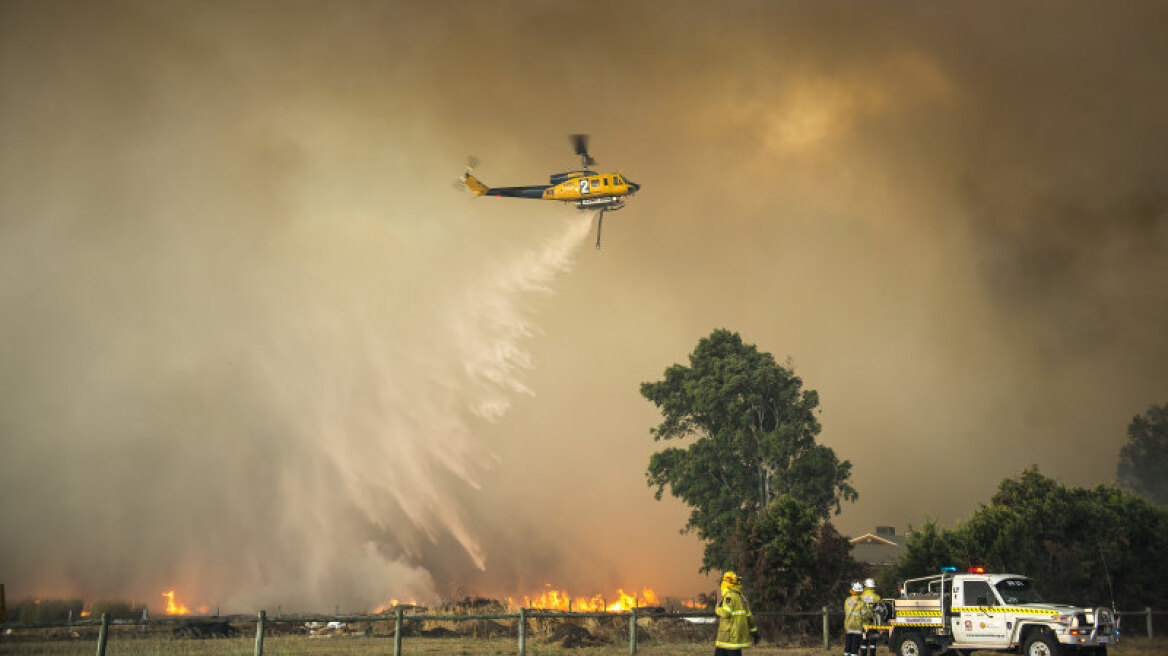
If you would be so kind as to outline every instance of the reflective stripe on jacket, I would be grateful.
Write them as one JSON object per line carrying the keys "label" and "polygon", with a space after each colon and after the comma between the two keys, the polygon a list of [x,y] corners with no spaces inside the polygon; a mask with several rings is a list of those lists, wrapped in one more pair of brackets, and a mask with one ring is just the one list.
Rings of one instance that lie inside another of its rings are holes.
{"label": "reflective stripe on jacket", "polygon": [[853,633],[859,633],[863,632],[863,625],[871,622],[871,610],[867,603],[858,595],[850,595],[844,605],[844,611],[845,615],[844,626],[846,632]]}
{"label": "reflective stripe on jacket", "polygon": [[752,643],[751,633],[756,631],[755,623],[748,604],[740,591],[733,588],[725,588],[723,592],[723,600],[715,609],[716,614],[720,617],[715,647],[727,649],[740,649],[750,647]]}

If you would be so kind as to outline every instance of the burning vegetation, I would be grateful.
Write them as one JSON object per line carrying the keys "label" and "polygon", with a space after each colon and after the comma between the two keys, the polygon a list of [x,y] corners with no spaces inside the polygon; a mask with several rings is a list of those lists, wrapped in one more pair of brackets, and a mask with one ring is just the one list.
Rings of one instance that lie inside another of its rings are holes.
{"label": "burning vegetation", "polygon": [[[512,612],[520,608],[574,612],[627,612],[635,608],[646,610],[664,610],[666,604],[674,609],[703,609],[711,605],[704,595],[688,600],[667,599],[667,604],[662,601],[653,589],[645,587],[638,591],[628,592],[619,587],[612,595],[594,594],[590,596],[575,595],[546,583],[544,590],[538,594],[527,594],[520,597],[509,596],[499,599],[484,597],[466,597],[459,601],[442,604],[435,609],[454,614],[470,614]],[[388,603],[373,610],[373,614],[383,614],[399,608],[407,609],[424,607],[418,600],[404,601],[392,598]]]}
{"label": "burning vegetation", "polygon": [[191,613],[185,605],[175,601],[175,591],[172,589],[160,594],[167,599],[165,611],[166,615],[187,615]]}
{"label": "burning vegetation", "polygon": [[525,595],[520,605],[515,598],[507,597],[507,604],[509,608],[523,607],[546,610],[556,610],[582,612],[623,612],[642,607],[656,607],[660,605],[657,595],[652,589],[644,588],[638,593],[628,593],[619,587],[614,595],[607,597],[597,594],[590,597],[574,596],[563,590],[557,590],[548,583],[545,591],[537,597]]}

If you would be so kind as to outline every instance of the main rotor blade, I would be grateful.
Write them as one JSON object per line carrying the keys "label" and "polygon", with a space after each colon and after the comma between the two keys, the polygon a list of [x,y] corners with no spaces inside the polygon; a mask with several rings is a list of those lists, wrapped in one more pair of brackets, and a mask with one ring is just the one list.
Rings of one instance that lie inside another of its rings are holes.
{"label": "main rotor blade", "polygon": [[570,136],[574,146],[575,153],[581,157],[584,166],[591,166],[595,164],[595,160],[591,156],[588,151],[588,140],[589,138],[587,134],[574,134]]}

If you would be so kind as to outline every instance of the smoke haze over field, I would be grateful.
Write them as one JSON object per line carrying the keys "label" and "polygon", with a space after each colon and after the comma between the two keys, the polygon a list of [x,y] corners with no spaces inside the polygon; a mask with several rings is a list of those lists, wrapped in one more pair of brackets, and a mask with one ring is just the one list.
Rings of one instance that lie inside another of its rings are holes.
{"label": "smoke haze over field", "polygon": [[[541,3],[114,3],[7,2],[0,5],[0,577],[10,597],[79,595],[150,602],[173,586],[186,603],[238,608],[370,608],[394,598],[530,593],[549,583],[582,595],[645,586],[680,596],[707,589],[696,538],[678,535],[687,511],[672,499],[657,503],[643,481],[658,415],[638,391],[720,326],[784,360],[822,397],[823,441],[851,462],[860,499],[836,519],[843,533],[966,517],[1005,478],[1032,464],[1068,485],[1110,483],[1129,418],[1168,398],[1168,139],[1162,109],[1168,105],[1168,7],[1162,3],[1008,5],[596,2],[587,7]],[[645,189],[608,220],[603,251],[590,249],[589,217],[562,206],[462,196],[449,188],[469,152],[484,160],[476,172],[490,185],[535,184],[576,164],[565,134],[588,131],[601,170],[621,169]]]}

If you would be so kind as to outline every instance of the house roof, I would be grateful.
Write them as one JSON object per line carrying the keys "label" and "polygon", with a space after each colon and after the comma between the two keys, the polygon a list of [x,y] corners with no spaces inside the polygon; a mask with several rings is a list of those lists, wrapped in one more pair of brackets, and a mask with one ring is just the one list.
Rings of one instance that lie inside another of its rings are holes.
{"label": "house roof", "polygon": [[890,540],[886,537],[880,536],[873,533],[866,533],[866,534],[850,539],[849,541],[852,545],[863,544],[879,544],[893,546],[900,546],[898,542]]}
{"label": "house roof", "polygon": [[857,561],[880,567],[892,566],[898,561],[905,548],[905,536],[895,535],[895,530],[890,527],[877,527],[877,532],[871,532],[849,539],[849,543],[852,547],[852,556]]}
{"label": "house roof", "polygon": [[854,560],[876,566],[883,567],[896,565],[905,548],[901,545],[873,543],[861,543],[853,546],[852,556]]}

